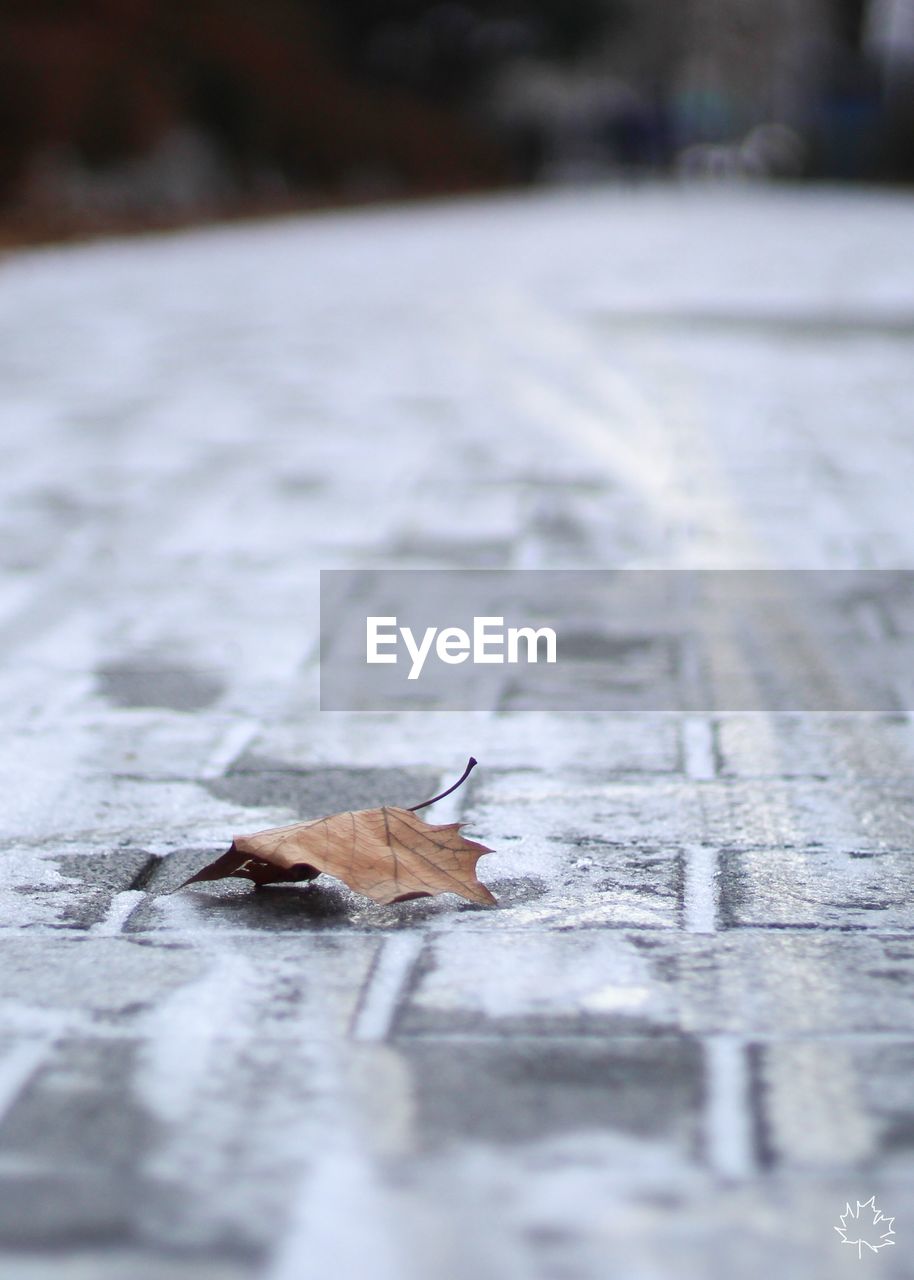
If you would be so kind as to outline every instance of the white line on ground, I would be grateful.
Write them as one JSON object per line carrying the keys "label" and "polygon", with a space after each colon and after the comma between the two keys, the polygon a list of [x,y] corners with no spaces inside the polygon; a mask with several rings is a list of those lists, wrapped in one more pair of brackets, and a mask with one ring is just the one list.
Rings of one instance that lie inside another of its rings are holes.
{"label": "white line on ground", "polygon": [[684,771],[691,780],[709,780],[714,778],[716,774],[713,733],[712,726],[706,718],[698,716],[685,716],[681,724]]}
{"label": "white line on ground", "polygon": [[5,1115],[45,1058],[49,1046],[47,1040],[43,1039],[32,1039],[15,1045],[0,1061],[0,1116]]}
{"label": "white line on ground", "polygon": [[145,896],[143,890],[126,890],[115,895],[104,918],[91,926],[88,932],[96,936],[115,936],[121,933],[128,918]]}
{"label": "white line on ground", "polygon": [[423,939],[419,934],[405,933],[391,936],[382,943],[373,968],[366,984],[352,1027],[352,1038],[362,1041],[380,1041],[385,1039],[391,1027],[397,1004],[414,965],[422,949]]}
{"label": "white line on ground", "polygon": [[409,1244],[403,1250],[396,1242],[405,1235],[396,1221],[396,1206],[389,1205],[367,1160],[353,1147],[325,1155],[315,1168],[313,1177],[303,1179],[290,1230],[268,1274],[269,1280],[324,1280],[331,1274],[346,1280],[405,1280],[415,1272],[409,1262]]}
{"label": "white line on ground", "polygon": [[[716,850],[696,843],[684,847],[683,925],[687,932],[700,933],[715,932],[717,920],[717,883],[718,863]],[[684,772],[692,780],[709,780],[715,776],[714,746],[711,724],[705,717],[689,716],[682,720],[682,741]]]}
{"label": "white line on ground", "polygon": [[231,726],[223,736],[201,770],[200,775],[201,779],[208,780],[220,777],[236,757],[245,749],[257,732],[257,726],[251,721],[241,721]]}
{"label": "white line on ground", "polygon": [[718,892],[717,880],[718,868],[717,849],[695,844],[684,846],[683,926],[687,933],[715,933],[717,924]]}
{"label": "white line on ground", "polygon": [[[709,1166],[723,1178],[743,1178],[751,1175],[755,1168],[755,1146],[752,1128],[752,1108],[747,1049],[744,1040],[730,1036],[712,1035],[705,1040],[706,1101],[704,1111],[705,1142]],[[717,928],[718,900],[718,852],[714,848],[693,844],[684,848],[683,926],[686,932],[696,934],[714,934]]]}
{"label": "white line on ground", "polygon": [[[461,788],[426,809],[420,810],[420,816],[427,822],[434,825],[441,825],[457,821],[462,817],[465,799],[465,793]],[[442,791],[453,783],[454,779],[453,771],[441,776],[438,785]]]}
{"label": "white line on ground", "polygon": [[713,1170],[722,1177],[745,1178],[754,1172],[755,1162],[748,1060],[744,1041],[724,1035],[710,1036],[705,1043],[705,1060],[707,1076],[707,1098],[705,1110],[705,1138],[708,1162]]}

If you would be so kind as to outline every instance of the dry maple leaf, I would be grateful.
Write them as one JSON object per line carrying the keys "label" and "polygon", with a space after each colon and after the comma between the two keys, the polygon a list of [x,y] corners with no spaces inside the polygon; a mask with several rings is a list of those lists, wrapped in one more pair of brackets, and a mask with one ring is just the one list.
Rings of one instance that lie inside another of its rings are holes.
{"label": "dry maple leaf", "polygon": [[407,809],[393,806],[345,812],[319,819],[235,837],[228,851],[179,886],[229,877],[247,878],[257,884],[310,880],[324,872],[341,880],[354,890],[383,905],[450,891],[476,903],[492,905],[497,901],[474,874],[478,857],[493,850],[460,834],[461,823],[433,825],[415,816],[416,811],[438,801],[461,785],[477,762],[471,757],[462,777],[453,786],[429,800]]}

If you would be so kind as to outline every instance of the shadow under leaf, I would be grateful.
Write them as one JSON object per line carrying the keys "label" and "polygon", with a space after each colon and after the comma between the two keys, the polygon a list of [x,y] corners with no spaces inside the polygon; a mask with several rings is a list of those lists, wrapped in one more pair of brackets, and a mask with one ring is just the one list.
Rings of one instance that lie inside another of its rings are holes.
{"label": "shadow under leaf", "polygon": [[353,905],[351,895],[331,885],[308,885],[248,887],[240,891],[204,889],[183,890],[187,894],[192,894],[195,909],[214,920],[221,920],[239,927],[260,930],[283,930],[318,925],[349,923]]}

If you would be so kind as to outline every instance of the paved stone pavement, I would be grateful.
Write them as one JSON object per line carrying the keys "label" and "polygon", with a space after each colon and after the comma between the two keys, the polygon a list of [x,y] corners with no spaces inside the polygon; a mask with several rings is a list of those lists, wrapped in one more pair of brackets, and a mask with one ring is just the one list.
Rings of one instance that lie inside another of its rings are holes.
{"label": "paved stone pavement", "polygon": [[[914,568],[910,407],[914,381],[914,199],[900,194],[643,188],[386,209],[23,253],[0,262],[2,398],[0,756],[0,1275],[18,1280],[327,1280],[692,1280],[914,1276],[914,966],[912,724],[903,715],[593,715],[546,711],[353,715],[317,712],[317,570],[342,566]],[[450,897],[376,908],[328,880],[255,892],[236,882],[166,893],[240,832],[352,806],[418,802],[474,753],[481,762],[469,785],[432,813],[463,818],[494,851],[479,867],[501,904],[487,911]],[[860,1258],[833,1230],[846,1204],[873,1196],[895,1223],[897,1245]]]}

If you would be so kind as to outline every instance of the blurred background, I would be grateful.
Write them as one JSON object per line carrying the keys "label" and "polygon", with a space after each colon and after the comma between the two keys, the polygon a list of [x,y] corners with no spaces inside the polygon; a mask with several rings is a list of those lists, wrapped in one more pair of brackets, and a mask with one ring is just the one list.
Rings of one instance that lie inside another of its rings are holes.
{"label": "blurred background", "polygon": [[5,0],[0,6],[0,236],[31,239],[304,207],[538,183],[562,183],[669,173],[691,177],[765,177],[894,182],[914,179],[914,0],[489,0],[346,0]]}

